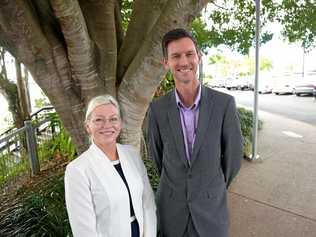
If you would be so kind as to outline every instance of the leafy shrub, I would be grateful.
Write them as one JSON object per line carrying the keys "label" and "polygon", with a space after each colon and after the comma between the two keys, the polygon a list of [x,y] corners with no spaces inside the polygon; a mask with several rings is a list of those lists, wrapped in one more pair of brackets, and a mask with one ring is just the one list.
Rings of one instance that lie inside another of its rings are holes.
{"label": "leafy shrub", "polygon": [[0,236],[64,236],[71,235],[71,231],[65,206],[63,174],[59,174],[49,178],[35,188],[21,188],[18,192],[20,193],[15,201],[15,204],[0,213]]}
{"label": "leafy shrub", "polygon": [[70,160],[74,158],[76,154],[76,150],[75,145],[72,141],[70,136],[63,126],[61,121],[57,114],[56,113],[52,113],[51,115],[50,113],[50,120],[52,129],[59,128],[60,131],[53,138],[51,142],[52,146],[51,147],[51,151],[53,155],[56,155],[56,153],[61,153]]}
{"label": "leafy shrub", "polygon": [[21,156],[19,157],[15,157],[14,155],[6,154],[1,154],[0,157],[0,187],[6,183],[7,182],[20,176],[20,175],[28,173],[29,169],[29,163],[27,159],[28,159],[24,152],[21,152]]}
{"label": "leafy shrub", "polygon": [[[252,111],[248,110],[244,108],[238,108],[238,112],[241,126],[241,129],[244,141],[244,156],[249,157],[252,151],[252,135],[253,115]],[[260,119],[258,122],[258,127],[259,131],[262,127],[263,123]]]}

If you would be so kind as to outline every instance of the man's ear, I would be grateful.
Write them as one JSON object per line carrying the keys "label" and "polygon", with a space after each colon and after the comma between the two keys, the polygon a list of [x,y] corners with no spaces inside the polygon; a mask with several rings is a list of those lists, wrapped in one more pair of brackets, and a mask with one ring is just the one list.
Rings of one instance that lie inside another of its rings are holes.
{"label": "man's ear", "polygon": [[202,53],[200,52],[198,52],[199,64],[202,62]]}
{"label": "man's ear", "polygon": [[164,57],[161,61],[162,64],[165,70],[169,70],[168,59]]}

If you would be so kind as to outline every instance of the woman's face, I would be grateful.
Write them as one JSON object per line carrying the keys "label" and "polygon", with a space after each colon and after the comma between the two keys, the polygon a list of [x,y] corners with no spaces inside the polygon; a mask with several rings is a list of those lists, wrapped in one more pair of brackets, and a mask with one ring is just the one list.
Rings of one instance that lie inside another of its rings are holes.
{"label": "woman's face", "polygon": [[107,147],[116,144],[116,140],[119,135],[122,126],[120,117],[118,109],[112,104],[103,104],[105,105],[100,105],[95,108],[91,113],[86,123],[86,129],[94,143],[100,147]]}

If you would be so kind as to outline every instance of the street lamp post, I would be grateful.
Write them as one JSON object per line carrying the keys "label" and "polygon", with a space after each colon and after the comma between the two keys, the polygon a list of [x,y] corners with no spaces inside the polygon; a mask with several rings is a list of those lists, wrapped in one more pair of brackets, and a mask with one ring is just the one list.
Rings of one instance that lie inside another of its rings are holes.
{"label": "street lamp post", "polygon": [[255,54],[255,73],[254,94],[254,106],[253,111],[254,109],[253,124],[253,137],[252,148],[252,155],[251,160],[255,160],[259,157],[257,154],[257,142],[258,122],[258,93],[259,73],[259,51],[260,21],[260,0],[256,0],[255,2],[256,6],[256,22],[255,43],[255,47],[256,45]]}

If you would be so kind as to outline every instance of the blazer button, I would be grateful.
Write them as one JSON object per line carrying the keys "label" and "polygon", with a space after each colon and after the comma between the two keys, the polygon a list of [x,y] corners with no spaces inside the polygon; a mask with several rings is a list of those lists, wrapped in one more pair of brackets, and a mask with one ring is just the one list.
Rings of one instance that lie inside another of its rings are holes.
{"label": "blazer button", "polygon": [[189,180],[190,179],[192,178],[192,174],[190,172],[188,175]]}

